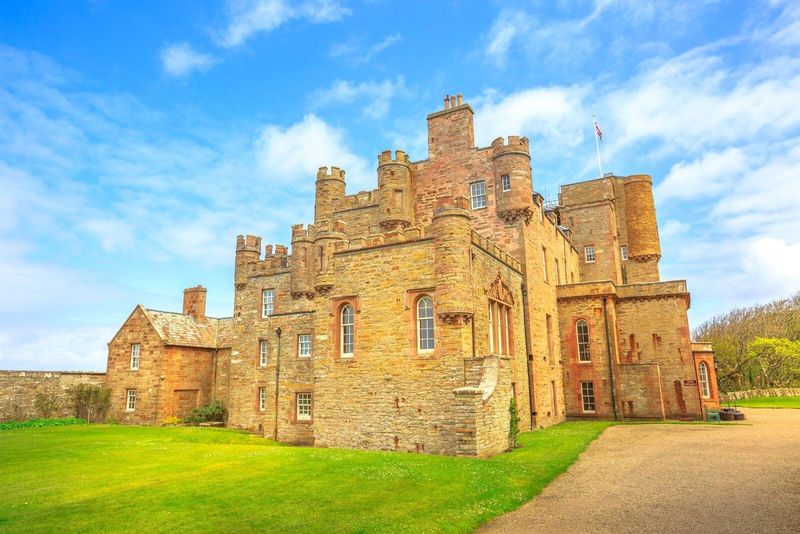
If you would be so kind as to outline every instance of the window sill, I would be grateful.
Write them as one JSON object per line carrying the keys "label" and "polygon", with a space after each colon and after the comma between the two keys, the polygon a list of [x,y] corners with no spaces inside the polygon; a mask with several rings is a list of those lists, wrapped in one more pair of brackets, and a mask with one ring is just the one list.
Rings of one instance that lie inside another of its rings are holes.
{"label": "window sill", "polygon": [[296,419],[291,422],[294,424],[305,425],[309,425],[313,423],[313,420],[298,420]]}

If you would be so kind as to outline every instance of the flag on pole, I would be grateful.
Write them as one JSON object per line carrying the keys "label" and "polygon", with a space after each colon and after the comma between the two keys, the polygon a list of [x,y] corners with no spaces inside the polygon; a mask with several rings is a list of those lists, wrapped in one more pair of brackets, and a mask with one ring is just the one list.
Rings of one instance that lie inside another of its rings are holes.
{"label": "flag on pole", "polygon": [[594,123],[596,134],[600,141],[602,141],[603,137],[603,134],[596,120]]}

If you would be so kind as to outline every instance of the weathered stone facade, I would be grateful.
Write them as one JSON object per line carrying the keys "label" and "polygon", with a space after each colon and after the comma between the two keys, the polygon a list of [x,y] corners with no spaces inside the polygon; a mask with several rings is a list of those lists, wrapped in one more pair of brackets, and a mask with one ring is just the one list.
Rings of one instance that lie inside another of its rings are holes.
{"label": "weathered stone facade", "polygon": [[[108,384],[112,388],[115,418],[134,423],[154,423],[212,399],[221,399],[229,410],[229,426],[250,430],[287,442],[325,446],[485,456],[507,449],[511,398],[516,396],[521,431],[546,426],[574,417],[701,417],[703,404],[713,404],[717,393],[711,364],[712,395],[701,400],[697,362],[714,362],[710,348],[691,345],[687,316],[689,297],[684,281],[659,282],[660,249],[650,176],[608,177],[563,187],[558,206],[546,208],[542,197],[533,191],[528,139],[514,136],[496,139],[489,147],[475,147],[472,108],[458,97],[447,97],[444,109],[428,115],[428,159],[413,162],[406,153],[385,151],[377,157],[377,189],[346,195],[344,169],[320,167],[316,180],[314,224],[293,226],[291,246],[265,245],[258,236],[237,236],[233,319],[205,319],[202,288],[187,289],[183,315],[137,308],[109,345]],[[127,391],[136,389],[136,410],[126,409]],[[132,345],[141,352],[138,369],[131,369]]]}
{"label": "weathered stone facade", "polygon": [[44,416],[35,408],[35,399],[38,394],[44,394],[53,397],[59,401],[60,407],[51,417],[70,417],[76,415],[74,404],[69,397],[69,389],[80,384],[88,384],[102,386],[105,382],[105,373],[94,372],[36,371],[0,371],[0,421],[19,420],[38,418]]}

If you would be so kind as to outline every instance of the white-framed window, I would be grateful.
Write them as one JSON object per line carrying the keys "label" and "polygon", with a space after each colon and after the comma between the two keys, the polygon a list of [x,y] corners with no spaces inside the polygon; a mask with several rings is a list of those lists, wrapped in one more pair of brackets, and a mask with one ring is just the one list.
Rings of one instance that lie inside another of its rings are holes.
{"label": "white-framed window", "polygon": [[548,283],[548,278],[547,257],[547,252],[545,247],[542,247],[542,256],[543,276],[543,280]]}
{"label": "white-framed window", "polygon": [[501,178],[502,186],[502,190],[503,192],[507,192],[511,190],[511,186],[510,177],[509,175],[502,175]]}
{"label": "white-framed window", "polygon": [[594,263],[596,259],[595,251],[595,247],[593,245],[589,245],[584,248],[585,258],[586,263]]}
{"label": "white-framed window", "polygon": [[595,395],[594,392],[593,382],[589,381],[583,381],[581,384],[581,388],[582,408],[584,413],[595,413],[596,409]]}
{"label": "white-framed window", "polygon": [[482,181],[478,182],[474,182],[470,184],[471,201],[471,205],[472,209],[477,209],[486,207],[486,193],[485,182]]}
{"label": "white-framed window", "polygon": [[130,370],[138,370],[140,363],[140,344],[136,343],[131,345],[130,366]]}
{"label": "white-framed window", "polygon": [[262,293],[262,317],[266,318],[274,314],[275,290],[273,289],[265,289]]}
{"label": "white-framed window", "polygon": [[703,398],[710,398],[711,395],[710,390],[708,369],[705,362],[700,362],[699,367],[699,373],[701,389],[701,393]]}
{"label": "white-framed window", "polygon": [[267,407],[267,391],[266,387],[258,387],[258,401],[259,411],[265,411]]}
{"label": "white-framed window", "polygon": [[586,320],[581,319],[576,322],[576,330],[578,350],[578,361],[584,363],[591,362],[589,328]]}
{"label": "white-framed window", "polygon": [[298,337],[298,357],[307,358],[311,356],[312,348],[312,338],[311,334],[300,334]]}
{"label": "white-framed window", "polygon": [[343,358],[348,358],[353,356],[354,352],[354,335],[355,331],[354,318],[354,312],[353,308],[349,303],[341,309],[340,316],[340,356]]}
{"label": "white-framed window", "polygon": [[628,253],[628,249],[627,245],[621,245],[620,249],[621,257],[622,260],[625,261],[629,259]]}
{"label": "white-framed window", "polygon": [[307,421],[311,420],[312,410],[312,393],[296,393],[296,419],[299,421]]}
{"label": "white-framed window", "polygon": [[136,389],[127,389],[126,392],[126,412],[131,412],[135,411],[136,405]]}
{"label": "white-framed window", "polygon": [[269,350],[269,343],[265,340],[260,340],[259,347],[259,366],[263,367],[267,366],[268,362]]}
{"label": "white-framed window", "polygon": [[428,295],[422,297],[418,300],[416,308],[417,322],[417,330],[418,350],[421,352],[428,352],[434,350],[434,324],[433,301]]}

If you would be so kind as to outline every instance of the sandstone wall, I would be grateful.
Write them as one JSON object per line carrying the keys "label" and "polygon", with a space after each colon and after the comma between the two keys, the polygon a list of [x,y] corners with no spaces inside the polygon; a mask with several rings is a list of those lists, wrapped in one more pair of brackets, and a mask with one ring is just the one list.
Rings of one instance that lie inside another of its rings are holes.
{"label": "sandstone wall", "polygon": [[55,395],[61,402],[61,408],[50,417],[68,417],[75,416],[75,409],[68,395],[68,391],[71,387],[81,384],[90,384],[103,387],[105,383],[106,373],[94,372],[39,371],[0,371],[0,421],[23,420],[44,417],[35,407],[35,399],[37,394]]}
{"label": "sandstone wall", "polygon": [[739,399],[745,399],[757,397],[783,397],[800,396],[800,388],[772,388],[770,389],[757,389],[724,393],[720,395],[721,401],[724,403],[733,402]]}

